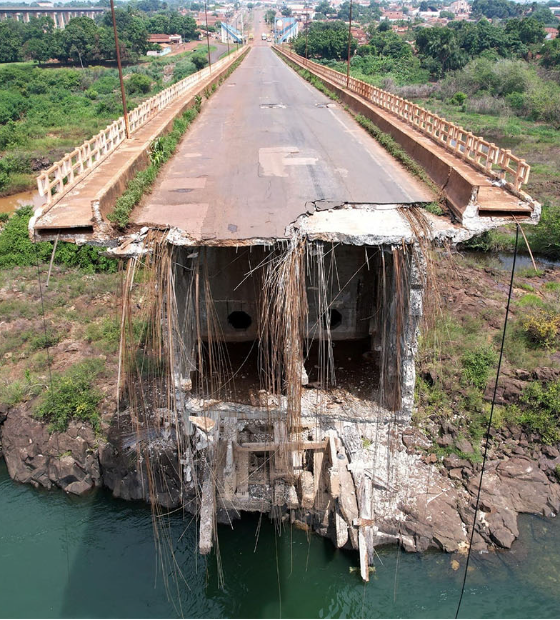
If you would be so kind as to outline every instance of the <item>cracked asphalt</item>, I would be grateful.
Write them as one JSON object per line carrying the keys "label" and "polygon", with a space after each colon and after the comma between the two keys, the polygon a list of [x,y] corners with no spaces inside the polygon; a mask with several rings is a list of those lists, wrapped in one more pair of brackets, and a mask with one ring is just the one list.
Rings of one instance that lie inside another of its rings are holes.
{"label": "cracked asphalt", "polygon": [[175,226],[195,240],[232,240],[285,238],[287,226],[318,203],[322,209],[347,203],[406,204],[431,201],[433,197],[430,191],[382,148],[340,107],[310,85],[279,59],[266,43],[259,42],[253,47],[244,61],[211,98],[160,175],[152,192],[131,215],[136,225]]}

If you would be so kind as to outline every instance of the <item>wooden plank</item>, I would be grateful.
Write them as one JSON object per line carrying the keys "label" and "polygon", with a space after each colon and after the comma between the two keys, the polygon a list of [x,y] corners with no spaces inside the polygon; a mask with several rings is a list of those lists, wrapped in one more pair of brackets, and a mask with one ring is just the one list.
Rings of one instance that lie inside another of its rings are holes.
{"label": "wooden plank", "polygon": [[202,496],[200,512],[200,523],[199,550],[202,555],[208,554],[212,548],[214,529],[215,501],[215,488],[212,476],[211,466],[207,464],[204,471],[204,475],[202,491]]}

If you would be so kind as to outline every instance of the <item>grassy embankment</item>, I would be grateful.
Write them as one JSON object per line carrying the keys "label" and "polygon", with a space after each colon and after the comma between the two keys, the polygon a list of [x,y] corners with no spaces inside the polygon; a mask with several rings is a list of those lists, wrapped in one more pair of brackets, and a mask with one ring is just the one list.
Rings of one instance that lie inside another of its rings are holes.
{"label": "grassy embankment", "polygon": [[[33,245],[27,237],[27,225],[32,209],[27,206],[15,213],[0,233],[0,380],[0,406],[4,410],[28,402],[37,416],[49,421],[53,430],[63,430],[71,418],[86,420],[99,430],[101,421],[98,406],[102,399],[115,397],[110,391],[114,386],[119,330],[115,293],[119,283],[118,264],[116,260],[103,257],[97,248],[85,246],[78,248],[73,244],[59,243],[55,263],[48,288],[44,286],[53,243],[45,242]],[[39,286],[38,269],[41,275],[41,287]]]}
{"label": "grassy embankment", "polygon": [[[97,133],[122,114],[122,108],[117,69],[103,67],[73,68],[41,68],[31,63],[15,63],[0,66],[0,196],[7,195],[34,188],[36,175],[62,156],[66,152]],[[133,109],[145,99],[200,69],[207,61],[202,45],[196,50],[170,57],[146,58],[144,63],[124,68],[129,109]]]}

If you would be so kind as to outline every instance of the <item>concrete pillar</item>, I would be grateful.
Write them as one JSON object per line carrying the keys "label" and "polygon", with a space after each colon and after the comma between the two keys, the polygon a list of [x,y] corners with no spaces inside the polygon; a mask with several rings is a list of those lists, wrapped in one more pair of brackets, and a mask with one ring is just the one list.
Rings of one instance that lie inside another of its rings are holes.
{"label": "concrete pillar", "polygon": [[29,12],[25,12],[24,14],[23,12],[23,19],[24,23],[29,23],[30,21],[30,17]]}

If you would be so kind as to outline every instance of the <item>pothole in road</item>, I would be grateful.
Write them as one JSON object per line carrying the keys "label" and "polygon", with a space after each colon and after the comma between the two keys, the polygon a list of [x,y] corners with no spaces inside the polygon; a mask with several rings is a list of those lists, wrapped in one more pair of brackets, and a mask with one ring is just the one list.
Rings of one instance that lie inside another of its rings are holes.
{"label": "pothole in road", "polygon": [[277,108],[283,109],[287,106],[281,103],[267,103],[265,104],[260,104],[260,108],[263,109],[279,109]]}

